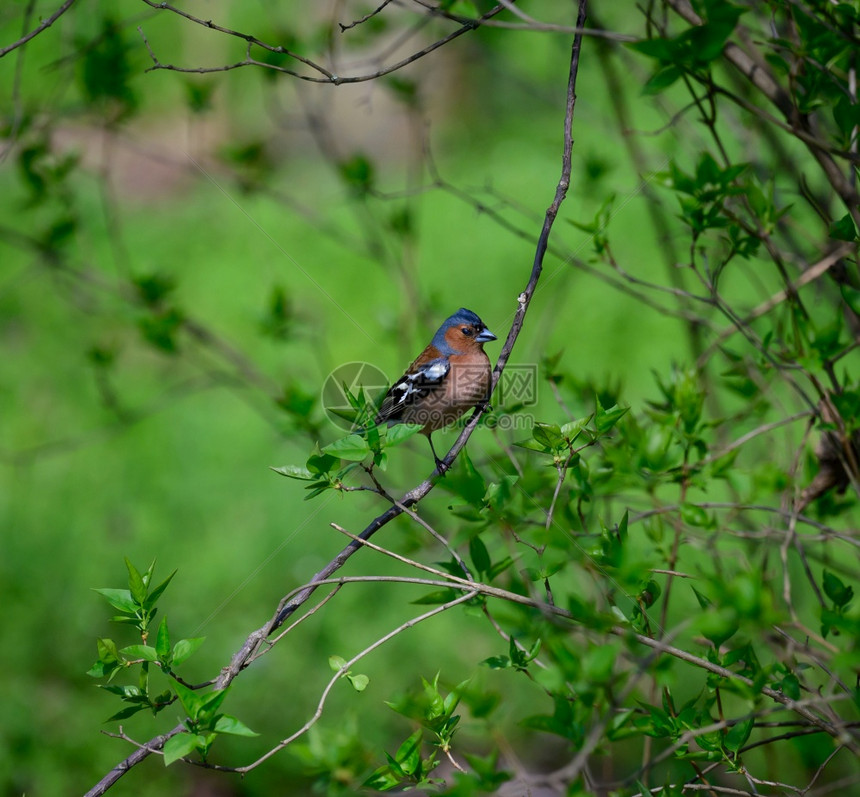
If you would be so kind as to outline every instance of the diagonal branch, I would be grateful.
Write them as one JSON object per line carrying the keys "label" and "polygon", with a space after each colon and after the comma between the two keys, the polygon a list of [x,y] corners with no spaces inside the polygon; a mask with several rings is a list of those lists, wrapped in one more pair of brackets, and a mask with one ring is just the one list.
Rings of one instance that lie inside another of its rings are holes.
{"label": "diagonal branch", "polygon": [[60,8],[53,14],[49,17],[43,20],[41,24],[32,31],[6,47],[0,49],[0,59],[10,52],[22,46],[34,38],[49,27],[73,5],[76,0],[66,0]]}

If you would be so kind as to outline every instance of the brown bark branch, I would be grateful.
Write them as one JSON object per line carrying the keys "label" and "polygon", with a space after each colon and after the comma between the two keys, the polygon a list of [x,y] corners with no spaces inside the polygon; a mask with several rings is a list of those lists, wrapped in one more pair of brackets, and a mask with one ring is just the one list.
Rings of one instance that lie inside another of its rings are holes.
{"label": "brown bark branch", "polygon": [[16,41],[0,50],[0,59],[4,56],[27,43],[53,24],[61,16],[77,1],[75,0],[67,0],[56,12],[46,19],[36,28],[32,31]]}
{"label": "brown bark branch", "polygon": [[[395,63],[372,72],[348,76],[340,76],[312,60],[280,46],[271,45],[252,35],[233,30],[194,16],[165,2],[155,2],[151,0],[142,0],[154,9],[170,11],[194,23],[247,42],[246,56],[244,60],[214,67],[183,67],[161,63],[141,31],[153,64],[147,71],[160,70],[202,74],[232,70],[248,66],[254,66],[274,70],[308,82],[340,85],[374,80],[397,71],[427,55],[466,33],[474,30],[504,10],[504,5],[497,5],[478,18],[462,23],[459,28]],[[252,58],[250,52],[251,46],[257,46],[274,53],[281,54],[296,60],[319,74],[314,76]]]}

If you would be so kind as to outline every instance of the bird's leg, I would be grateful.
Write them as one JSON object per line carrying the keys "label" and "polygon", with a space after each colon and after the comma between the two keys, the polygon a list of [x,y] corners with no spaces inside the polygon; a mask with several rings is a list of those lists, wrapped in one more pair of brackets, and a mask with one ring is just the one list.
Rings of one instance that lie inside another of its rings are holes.
{"label": "bird's leg", "polygon": [[475,406],[475,414],[482,413],[487,413],[492,412],[493,408],[489,402],[489,397]]}
{"label": "bird's leg", "polygon": [[428,432],[427,437],[435,462],[436,466],[440,473],[440,474],[444,475],[447,469],[443,461],[439,459],[435,451],[432,441],[432,434]]}

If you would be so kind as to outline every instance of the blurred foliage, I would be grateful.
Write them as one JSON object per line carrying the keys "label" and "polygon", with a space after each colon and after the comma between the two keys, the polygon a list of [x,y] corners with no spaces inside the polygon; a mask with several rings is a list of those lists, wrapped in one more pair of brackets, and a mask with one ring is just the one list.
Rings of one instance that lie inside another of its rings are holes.
{"label": "blurred foliage", "polygon": [[[858,523],[860,276],[857,269],[858,3],[796,0],[592,4],[577,85],[573,178],[523,330],[490,408],[452,469],[418,505],[372,537],[401,560],[363,549],[336,575],[351,578],[302,608],[296,625],[228,689],[215,681],[243,640],[349,542],[328,524],[357,533],[430,472],[433,463],[414,426],[373,427],[368,385],[343,385],[350,405],[335,412],[322,401],[321,386],[338,365],[367,362],[395,378],[453,308],[472,307],[503,340],[531,266],[542,215],[556,184],[574,5],[536,1],[517,13],[485,2],[304,4],[303,13],[269,4],[187,3],[180,13],[156,2],[76,4],[32,40],[0,57],[5,90],[0,108],[0,518],[4,531],[0,777],[4,795],[84,792],[134,748],[98,732],[122,732],[140,743],[174,729],[161,761],[130,770],[111,794],[348,794],[410,787],[443,794],[681,794],[683,785],[764,794],[853,789],[858,781]],[[0,50],[40,24],[46,10],[21,2],[0,15]],[[242,779],[182,762],[231,767],[252,767]],[[112,629],[90,587],[98,587],[121,627]],[[424,56],[424,49],[457,30],[464,33]],[[171,577],[154,583],[155,558]],[[344,416],[360,427],[344,437]]]}

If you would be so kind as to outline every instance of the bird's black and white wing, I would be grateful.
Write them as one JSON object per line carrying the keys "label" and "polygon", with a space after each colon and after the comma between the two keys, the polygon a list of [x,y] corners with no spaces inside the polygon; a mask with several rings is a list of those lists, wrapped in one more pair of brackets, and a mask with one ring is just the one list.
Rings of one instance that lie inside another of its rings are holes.
{"label": "bird's black and white wing", "polygon": [[401,419],[404,410],[425,398],[435,389],[442,385],[450,370],[450,364],[447,358],[439,357],[428,361],[416,367],[415,365],[391,387],[383,400],[376,418],[377,424]]}

